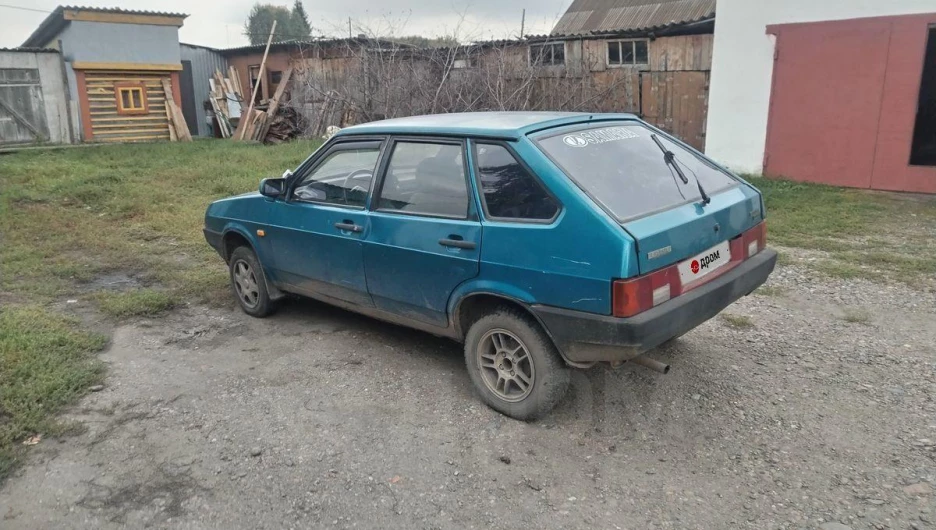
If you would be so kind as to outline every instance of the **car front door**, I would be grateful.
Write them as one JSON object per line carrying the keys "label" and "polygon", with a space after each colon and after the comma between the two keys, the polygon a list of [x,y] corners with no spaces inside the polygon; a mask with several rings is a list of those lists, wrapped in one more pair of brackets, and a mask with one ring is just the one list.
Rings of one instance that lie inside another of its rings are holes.
{"label": "car front door", "polygon": [[273,224],[267,232],[273,252],[276,280],[287,285],[289,290],[312,296],[320,295],[364,306],[374,305],[367,291],[364,269],[362,241],[368,232],[368,215],[365,208],[383,141],[346,141],[335,144],[314,163],[295,176],[285,201],[277,202]]}
{"label": "car front door", "polygon": [[448,326],[447,305],[452,292],[459,284],[478,275],[481,246],[481,226],[468,178],[467,153],[464,140],[399,138],[393,140],[388,149],[389,155],[382,164],[380,190],[370,200],[370,229],[364,243],[364,259],[368,291],[378,308],[402,316],[441,327]]}

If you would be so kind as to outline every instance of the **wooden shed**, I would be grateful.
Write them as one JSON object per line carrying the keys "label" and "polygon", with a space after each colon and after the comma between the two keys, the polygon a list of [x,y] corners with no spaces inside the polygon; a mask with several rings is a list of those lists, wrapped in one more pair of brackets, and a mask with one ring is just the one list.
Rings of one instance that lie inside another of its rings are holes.
{"label": "wooden shed", "polygon": [[167,91],[172,93],[172,100],[181,108],[180,72],[182,68],[178,38],[178,31],[187,15],[181,14],[78,7],[57,7],[23,45],[59,49],[67,59],[66,70],[70,92],[78,104],[83,141],[113,142],[169,140],[172,134],[167,105]]}

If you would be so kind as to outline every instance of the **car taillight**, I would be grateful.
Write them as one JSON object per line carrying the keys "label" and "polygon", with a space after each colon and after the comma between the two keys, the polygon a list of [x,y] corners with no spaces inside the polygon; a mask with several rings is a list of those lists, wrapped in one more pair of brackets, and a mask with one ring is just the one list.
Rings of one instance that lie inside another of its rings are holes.
{"label": "car taillight", "polygon": [[746,254],[745,258],[749,258],[766,248],[766,222],[762,222],[753,228],[742,234],[742,248],[746,249]]}
{"label": "car taillight", "polygon": [[618,317],[631,317],[669,300],[679,286],[678,281],[678,269],[673,265],[650,274],[629,280],[617,280],[613,282],[612,296],[613,316]]}
{"label": "car taillight", "polygon": [[612,313],[614,317],[630,317],[650,309],[718,277],[748,258],[752,257],[766,248],[766,222],[762,222],[730,241],[731,262],[703,279],[683,285],[680,279],[678,264],[674,264],[643,276],[626,280],[615,280],[612,284]]}

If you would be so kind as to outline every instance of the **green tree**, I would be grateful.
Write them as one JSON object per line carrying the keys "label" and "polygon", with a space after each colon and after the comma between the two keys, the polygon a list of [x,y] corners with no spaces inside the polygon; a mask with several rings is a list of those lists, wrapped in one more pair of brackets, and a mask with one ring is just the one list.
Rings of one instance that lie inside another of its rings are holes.
{"label": "green tree", "polygon": [[258,3],[253,6],[244,28],[244,35],[248,37],[251,45],[265,44],[268,37],[274,21],[276,21],[277,26],[273,41],[275,42],[293,40],[302,40],[302,38],[297,39],[292,37],[291,11],[285,7]]}
{"label": "green tree", "polygon": [[290,17],[290,40],[308,40],[311,38],[312,28],[309,22],[307,13],[304,8],[300,0],[295,0]]}

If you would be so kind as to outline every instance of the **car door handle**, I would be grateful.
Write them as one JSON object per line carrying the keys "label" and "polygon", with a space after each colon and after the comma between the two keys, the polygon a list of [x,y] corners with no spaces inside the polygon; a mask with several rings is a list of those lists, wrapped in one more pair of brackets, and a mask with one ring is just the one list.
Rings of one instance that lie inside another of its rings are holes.
{"label": "car door handle", "polygon": [[477,245],[475,242],[460,240],[462,239],[452,239],[444,238],[439,240],[439,244],[443,246],[448,247],[463,249],[475,249]]}
{"label": "car door handle", "polygon": [[358,233],[363,232],[364,228],[361,226],[347,220],[343,222],[335,223],[334,226],[340,230],[353,232]]}

